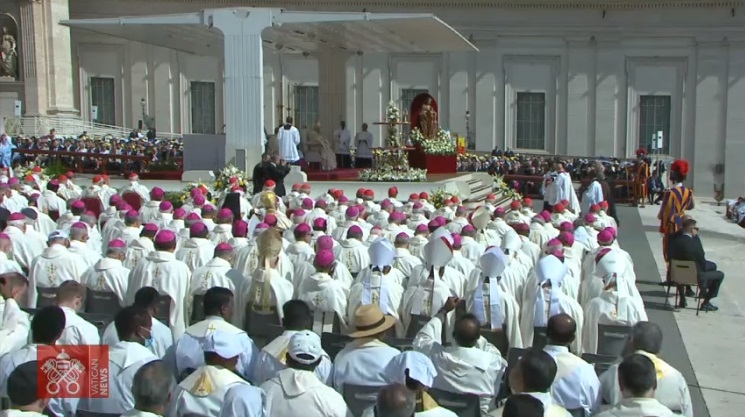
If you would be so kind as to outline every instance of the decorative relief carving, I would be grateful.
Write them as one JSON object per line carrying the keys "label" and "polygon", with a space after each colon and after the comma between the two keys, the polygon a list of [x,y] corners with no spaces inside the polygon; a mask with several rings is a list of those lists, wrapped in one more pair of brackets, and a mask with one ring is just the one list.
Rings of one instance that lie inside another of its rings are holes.
{"label": "decorative relief carving", "polygon": [[10,14],[4,13],[0,13],[0,77],[8,77],[18,81],[18,46],[17,42],[18,36],[18,25],[15,19]]}

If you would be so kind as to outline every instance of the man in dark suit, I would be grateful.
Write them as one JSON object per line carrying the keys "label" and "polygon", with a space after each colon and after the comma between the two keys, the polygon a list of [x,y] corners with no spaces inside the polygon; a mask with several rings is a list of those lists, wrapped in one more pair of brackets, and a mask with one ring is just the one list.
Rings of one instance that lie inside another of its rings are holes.
{"label": "man in dark suit", "polygon": [[289,163],[283,160],[281,160],[279,154],[273,154],[270,161],[265,168],[266,180],[270,179],[274,181],[276,185],[275,192],[276,196],[283,197],[286,193],[284,183],[285,176],[289,173],[290,169]]}
{"label": "man in dark suit", "polygon": [[253,170],[252,180],[253,184],[253,190],[254,194],[261,192],[264,182],[268,179],[266,169],[270,162],[270,156],[267,152],[262,155],[261,161],[257,164],[255,166]]}
{"label": "man in dark suit", "polygon": [[[671,237],[669,245],[669,259],[674,260],[692,261],[696,263],[700,291],[702,300],[701,311],[715,311],[719,308],[711,304],[710,300],[718,295],[718,292],[724,278],[724,274],[717,270],[716,264],[705,259],[705,254],[702,243],[698,234],[698,228],[694,219],[688,217],[683,220],[681,232]],[[687,304],[685,298],[685,294],[680,287],[681,298],[679,307],[684,308]]]}

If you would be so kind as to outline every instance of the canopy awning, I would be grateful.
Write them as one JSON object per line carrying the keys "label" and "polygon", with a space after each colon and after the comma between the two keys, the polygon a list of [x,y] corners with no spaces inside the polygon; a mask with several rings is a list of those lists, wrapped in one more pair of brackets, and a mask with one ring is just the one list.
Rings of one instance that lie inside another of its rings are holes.
{"label": "canopy awning", "polygon": [[[273,14],[273,25],[262,32],[265,52],[286,53],[297,53],[326,51],[374,53],[378,52],[397,53],[435,53],[457,51],[477,51],[476,47],[449,25],[432,14],[410,13],[359,13],[287,11],[276,9]],[[223,34],[212,26],[210,8],[198,12],[182,14],[130,17],[65,20],[59,23],[70,27],[168,48],[198,55],[223,55]],[[237,10],[246,10],[250,13],[251,7]]]}

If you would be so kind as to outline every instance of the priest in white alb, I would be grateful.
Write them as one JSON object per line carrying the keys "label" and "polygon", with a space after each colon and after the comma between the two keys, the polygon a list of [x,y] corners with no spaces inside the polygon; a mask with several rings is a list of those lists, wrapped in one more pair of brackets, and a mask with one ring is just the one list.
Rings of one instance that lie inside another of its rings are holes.
{"label": "priest in white alb", "polygon": [[82,278],[82,283],[88,288],[95,291],[104,292],[113,292],[117,296],[120,306],[125,307],[129,281],[130,269],[124,267],[122,262],[125,258],[127,248],[125,243],[120,239],[115,239],[110,242],[106,251],[106,257],[99,260],[90,268],[85,272]]}
{"label": "priest in white alb", "polygon": [[216,245],[208,239],[209,233],[208,227],[202,222],[197,222],[190,226],[189,232],[190,237],[175,254],[175,258],[185,263],[189,268],[192,271],[201,266],[205,265],[213,256]]}
{"label": "priest in white alb", "polygon": [[347,268],[354,278],[361,272],[360,271],[368,267],[370,263],[370,258],[367,247],[365,247],[362,241],[364,234],[362,228],[357,225],[352,225],[347,231],[345,235],[345,239],[340,241],[341,249],[339,255],[339,259]]}
{"label": "priest in white alb", "polygon": [[48,237],[48,246],[32,263],[29,273],[29,288],[26,305],[29,308],[36,308],[38,295],[37,288],[57,288],[64,282],[70,280],[80,282],[83,274],[87,268],[86,262],[79,255],[72,253],[68,250],[69,242],[69,236],[65,231],[57,230]]}
{"label": "priest in white alb", "polygon": [[82,222],[75,222],[70,228],[70,244],[69,248],[70,252],[77,254],[85,261],[87,266],[90,267],[102,258],[101,257],[100,250],[97,251],[90,248],[87,243],[89,239],[89,235],[88,233],[89,229],[88,225]]}
{"label": "priest in white alb", "polygon": [[315,273],[305,280],[304,291],[300,292],[299,299],[308,303],[313,311],[313,323],[312,330],[320,334],[325,332],[338,333],[347,333],[346,319],[347,315],[347,302],[349,295],[349,289],[343,283],[333,279],[330,273],[334,263],[334,254],[328,250],[321,250],[315,256],[314,261]]}
{"label": "priest in white alb", "polygon": [[394,244],[396,249],[395,261],[393,266],[404,275],[406,282],[410,278],[415,268],[422,265],[421,259],[411,254],[409,250],[411,238],[407,233],[401,231],[395,238]]}
{"label": "priest in white alb", "polygon": [[194,270],[192,274],[189,288],[190,306],[190,310],[198,309],[201,307],[193,304],[193,299],[195,295],[204,295],[210,288],[217,287],[221,287],[229,289],[233,293],[243,286],[246,279],[241,273],[232,267],[232,263],[235,257],[235,251],[228,243],[221,243],[215,248],[214,257],[207,264]]}
{"label": "priest in white alb", "polygon": [[124,262],[124,266],[130,269],[134,269],[146,256],[155,250],[154,243],[154,238],[158,231],[158,227],[154,223],[149,223],[144,225],[138,238],[131,240],[127,246],[126,256]]}

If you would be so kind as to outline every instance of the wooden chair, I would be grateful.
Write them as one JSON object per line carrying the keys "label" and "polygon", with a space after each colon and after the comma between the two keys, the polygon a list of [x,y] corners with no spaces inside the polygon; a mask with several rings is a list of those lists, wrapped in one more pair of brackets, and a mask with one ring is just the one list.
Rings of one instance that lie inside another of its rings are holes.
{"label": "wooden chair", "polygon": [[598,324],[598,341],[597,354],[618,357],[620,357],[623,350],[627,342],[628,336],[632,328],[631,326],[614,324]]}
{"label": "wooden chair", "polygon": [[[699,296],[700,294],[700,289],[698,281],[698,273],[696,265],[694,261],[670,260],[670,280],[677,285],[678,290],[675,295],[675,305],[678,306],[678,296],[685,286],[693,286],[697,287],[696,315],[699,315],[701,300]],[[668,286],[666,301],[669,296],[671,286]]]}
{"label": "wooden chair", "polygon": [[159,298],[157,313],[156,312],[155,318],[160,321],[167,326],[170,326],[170,314],[171,304],[172,300],[170,296],[166,294],[161,294]]}
{"label": "wooden chair", "polygon": [[532,347],[542,349],[547,343],[547,327],[534,327],[534,333],[533,338]]}
{"label": "wooden chair", "polygon": [[203,303],[204,303],[204,294],[194,294],[192,304],[192,309],[191,313],[190,322],[192,324],[196,323],[205,319],[205,315]]}

